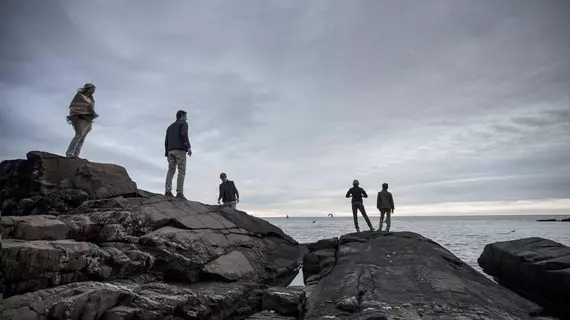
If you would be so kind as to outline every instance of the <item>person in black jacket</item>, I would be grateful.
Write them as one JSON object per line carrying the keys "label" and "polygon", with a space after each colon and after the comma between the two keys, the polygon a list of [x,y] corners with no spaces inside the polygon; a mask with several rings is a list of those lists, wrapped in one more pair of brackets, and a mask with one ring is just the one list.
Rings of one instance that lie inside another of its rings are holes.
{"label": "person in black jacket", "polygon": [[184,182],[186,170],[186,154],[190,157],[192,153],[188,135],[187,113],[180,109],[176,114],[177,120],[169,126],[166,131],[165,144],[165,157],[167,157],[168,163],[168,170],[165,185],[165,195],[168,196],[173,197],[172,190],[172,179],[178,167],[177,187],[176,189],[177,193],[176,197],[179,198],[186,199],[183,192]]}
{"label": "person in black jacket", "polygon": [[234,182],[227,179],[226,173],[221,173],[219,178],[223,181],[219,186],[219,191],[218,204],[222,204],[220,203],[223,202],[224,206],[227,206],[233,209],[236,209],[236,205],[239,201],[239,193],[236,187]]}
{"label": "person in black jacket", "polygon": [[361,210],[360,211],[369,227],[370,231],[375,231],[366,213],[363,203],[363,198],[367,198],[368,196],[364,189],[360,188],[358,180],[353,180],[353,187],[349,189],[346,195],[346,198],[352,197],[352,208],[354,223],[357,232],[360,232],[357,214],[357,210]]}

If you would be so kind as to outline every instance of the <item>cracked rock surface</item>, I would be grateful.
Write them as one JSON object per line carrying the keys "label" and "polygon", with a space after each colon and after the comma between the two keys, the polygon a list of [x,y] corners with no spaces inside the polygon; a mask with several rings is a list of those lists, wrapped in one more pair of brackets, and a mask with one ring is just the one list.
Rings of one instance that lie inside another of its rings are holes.
{"label": "cracked rock surface", "polygon": [[477,319],[496,320],[539,319],[536,315],[541,311],[540,307],[488,279],[461,261],[448,251],[431,240],[410,232],[362,232],[307,245],[309,258],[305,257],[304,273],[308,284],[307,291],[310,292],[307,299],[305,319],[443,319]]}
{"label": "cracked rock surface", "polygon": [[115,165],[95,163],[82,159],[70,159],[42,152],[29,152],[27,160],[13,160],[0,162],[0,204],[2,208],[2,245],[0,251],[1,286],[4,300],[0,319],[241,319],[266,310],[274,310],[276,315],[299,317],[302,292],[273,286],[286,286],[293,280],[301,265],[301,246],[274,225],[241,211],[158,195],[138,190],[124,168]]}

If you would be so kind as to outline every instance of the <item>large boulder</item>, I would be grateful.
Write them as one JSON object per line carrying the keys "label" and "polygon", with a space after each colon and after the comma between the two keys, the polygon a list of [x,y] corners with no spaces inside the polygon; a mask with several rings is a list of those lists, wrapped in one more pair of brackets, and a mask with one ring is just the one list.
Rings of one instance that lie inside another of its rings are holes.
{"label": "large boulder", "polygon": [[123,167],[114,164],[94,163],[84,159],[73,159],[45,152],[32,151],[27,154],[27,159],[9,160],[0,162],[0,209],[4,215],[53,214],[65,212],[78,206],[86,200],[111,198],[119,196],[137,196],[137,187]]}
{"label": "large boulder", "polygon": [[484,272],[492,276],[501,284],[513,290],[546,308],[548,310],[570,320],[570,248],[559,243],[538,237],[534,237],[504,242],[498,242],[486,245],[483,252],[478,261]]}
{"label": "large boulder", "polygon": [[343,236],[339,239],[308,246],[313,252],[328,251],[332,243],[337,243],[334,253],[334,265],[326,260],[332,259],[330,253],[318,254],[316,261],[323,261],[323,264],[313,262],[310,266],[311,277],[316,277],[321,280],[310,286],[305,319],[478,319],[499,320],[530,319],[541,311],[540,307],[488,279],[461,261],[447,250],[430,240],[414,233],[406,232],[393,233],[387,232],[363,232]]}

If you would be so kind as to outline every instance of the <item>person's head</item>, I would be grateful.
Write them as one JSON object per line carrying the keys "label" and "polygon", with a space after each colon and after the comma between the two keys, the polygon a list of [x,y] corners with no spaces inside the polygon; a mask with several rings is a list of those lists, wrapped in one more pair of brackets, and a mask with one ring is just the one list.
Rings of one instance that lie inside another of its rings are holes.
{"label": "person's head", "polygon": [[177,110],[176,116],[177,120],[187,120],[187,115],[186,111],[180,110],[178,112]]}
{"label": "person's head", "polygon": [[94,94],[96,88],[94,84],[90,83],[86,83],[83,88],[85,94],[91,96]]}
{"label": "person's head", "polygon": [[355,179],[353,182],[353,186],[356,186],[354,187],[359,186],[359,181]]}
{"label": "person's head", "polygon": [[226,173],[221,173],[220,175],[220,179],[225,182],[227,180],[227,176]]}
{"label": "person's head", "polygon": [[382,185],[382,189],[385,190],[389,189],[388,188],[388,183],[383,183]]}

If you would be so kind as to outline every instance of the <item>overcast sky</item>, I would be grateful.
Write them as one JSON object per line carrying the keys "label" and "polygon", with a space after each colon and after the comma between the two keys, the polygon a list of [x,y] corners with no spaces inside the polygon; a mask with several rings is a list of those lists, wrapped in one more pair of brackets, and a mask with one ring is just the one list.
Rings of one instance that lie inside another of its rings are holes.
{"label": "overcast sky", "polygon": [[193,154],[188,163],[185,194],[192,200],[215,204],[220,172],[225,171],[241,192],[240,208],[256,215],[324,216],[328,213],[350,214],[349,200],[343,197],[355,178],[372,197],[366,202],[369,212],[374,209],[375,196],[384,181],[390,184],[399,214],[479,214],[570,213],[570,122],[569,117],[570,33],[570,1],[561,0],[305,1],[77,1],[13,0],[0,3],[0,159],[23,158],[29,149],[64,154],[74,131],[65,121],[72,95],[87,81],[96,84],[96,110],[100,115],[86,141],[81,155],[93,161],[115,163],[126,167],[139,188],[162,193],[167,164],[164,155],[164,133],[179,109],[187,110]]}

